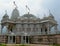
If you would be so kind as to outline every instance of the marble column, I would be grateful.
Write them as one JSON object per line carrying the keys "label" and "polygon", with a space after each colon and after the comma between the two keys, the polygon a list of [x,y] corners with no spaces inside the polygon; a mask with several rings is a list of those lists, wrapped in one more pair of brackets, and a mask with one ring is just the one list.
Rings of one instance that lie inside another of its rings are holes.
{"label": "marble column", "polygon": [[23,36],[21,36],[21,43],[22,45],[24,41],[23,40]]}
{"label": "marble column", "polygon": [[11,42],[13,45],[13,36],[11,36],[12,38]]}
{"label": "marble column", "polygon": [[12,40],[13,37],[12,36],[8,36],[8,41],[9,45],[11,43],[13,43],[13,38]]}
{"label": "marble column", "polygon": [[31,35],[33,34],[32,30],[33,32],[33,28],[31,28],[30,36]]}
{"label": "marble column", "polygon": [[39,35],[41,35],[41,27],[39,30]]}
{"label": "marble column", "polygon": [[38,36],[39,34],[39,27],[38,29]]}
{"label": "marble column", "polygon": [[26,43],[26,35],[25,37],[25,45]]}
{"label": "marble column", "polygon": [[47,28],[47,33],[50,34],[50,27],[49,22]]}

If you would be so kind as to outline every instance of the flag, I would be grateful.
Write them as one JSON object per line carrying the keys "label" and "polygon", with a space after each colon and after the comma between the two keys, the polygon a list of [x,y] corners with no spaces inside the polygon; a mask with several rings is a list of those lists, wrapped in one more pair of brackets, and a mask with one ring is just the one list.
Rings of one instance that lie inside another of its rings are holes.
{"label": "flag", "polygon": [[26,8],[30,11],[29,7],[26,5]]}
{"label": "flag", "polygon": [[13,2],[16,7],[17,7],[17,6],[15,2],[16,1]]}

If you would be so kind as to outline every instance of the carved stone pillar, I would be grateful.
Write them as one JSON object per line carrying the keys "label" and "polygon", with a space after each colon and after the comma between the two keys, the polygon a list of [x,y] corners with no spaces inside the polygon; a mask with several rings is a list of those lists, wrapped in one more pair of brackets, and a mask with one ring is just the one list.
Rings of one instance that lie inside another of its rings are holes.
{"label": "carved stone pillar", "polygon": [[40,35],[40,29],[38,27],[38,35]]}
{"label": "carved stone pillar", "polygon": [[50,27],[49,22],[47,28],[47,33],[50,34]]}
{"label": "carved stone pillar", "polygon": [[23,44],[23,36],[21,36],[21,44]]}
{"label": "carved stone pillar", "polygon": [[33,28],[31,28],[30,36],[31,35],[33,34]]}

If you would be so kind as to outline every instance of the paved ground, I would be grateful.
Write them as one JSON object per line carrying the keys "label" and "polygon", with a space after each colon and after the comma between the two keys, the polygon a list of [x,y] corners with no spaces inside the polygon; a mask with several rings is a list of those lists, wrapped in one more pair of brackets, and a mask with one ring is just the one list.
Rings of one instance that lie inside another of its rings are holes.
{"label": "paved ground", "polygon": [[33,46],[50,46],[48,45],[40,45],[36,44],[38,45],[30,45]]}
{"label": "paved ground", "polygon": [[50,45],[46,45],[34,44],[30,45],[33,46],[52,46]]}
{"label": "paved ground", "polygon": [[[29,44],[31,45],[27,44],[29,46],[52,46],[50,45],[46,45],[34,44]],[[16,46],[16,45],[17,44],[7,44],[7,46]],[[18,43],[17,46],[20,46],[19,45]]]}

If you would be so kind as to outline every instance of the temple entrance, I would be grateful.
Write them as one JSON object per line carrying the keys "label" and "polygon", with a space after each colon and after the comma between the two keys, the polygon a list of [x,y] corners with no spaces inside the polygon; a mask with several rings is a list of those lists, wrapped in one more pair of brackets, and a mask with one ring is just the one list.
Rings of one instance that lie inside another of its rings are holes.
{"label": "temple entrance", "polygon": [[29,44],[30,43],[29,40],[29,36],[23,36],[21,39],[22,42],[21,43],[25,44]]}
{"label": "temple entrance", "polygon": [[13,36],[13,43],[15,43],[15,36]]}
{"label": "temple entrance", "polygon": [[8,36],[8,43],[11,44],[15,43],[15,36]]}

